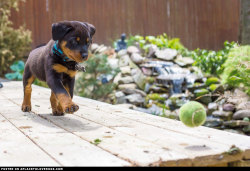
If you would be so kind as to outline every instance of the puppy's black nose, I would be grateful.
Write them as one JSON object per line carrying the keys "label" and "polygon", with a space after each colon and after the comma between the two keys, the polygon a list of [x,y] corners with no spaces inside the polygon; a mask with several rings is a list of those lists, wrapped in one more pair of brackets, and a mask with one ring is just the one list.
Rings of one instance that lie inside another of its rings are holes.
{"label": "puppy's black nose", "polygon": [[82,53],[81,55],[83,59],[86,59],[88,57],[88,53]]}

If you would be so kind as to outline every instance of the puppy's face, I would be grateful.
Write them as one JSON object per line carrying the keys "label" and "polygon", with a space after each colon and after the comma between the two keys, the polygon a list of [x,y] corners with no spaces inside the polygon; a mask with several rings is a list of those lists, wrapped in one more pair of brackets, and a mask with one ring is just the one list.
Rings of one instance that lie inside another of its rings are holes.
{"label": "puppy's face", "polygon": [[77,62],[87,61],[88,57],[88,48],[92,42],[92,38],[95,33],[95,27],[89,23],[76,21],[62,21],[64,22],[54,23],[52,26],[52,37],[54,41],[58,40],[61,48],[64,54],[71,59]]}

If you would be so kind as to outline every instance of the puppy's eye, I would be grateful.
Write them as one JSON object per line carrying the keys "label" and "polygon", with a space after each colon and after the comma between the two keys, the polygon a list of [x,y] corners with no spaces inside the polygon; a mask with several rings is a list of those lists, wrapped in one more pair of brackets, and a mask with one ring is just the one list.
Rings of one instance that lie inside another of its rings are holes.
{"label": "puppy's eye", "polygon": [[73,45],[78,45],[78,41],[75,39],[73,39],[69,42]]}

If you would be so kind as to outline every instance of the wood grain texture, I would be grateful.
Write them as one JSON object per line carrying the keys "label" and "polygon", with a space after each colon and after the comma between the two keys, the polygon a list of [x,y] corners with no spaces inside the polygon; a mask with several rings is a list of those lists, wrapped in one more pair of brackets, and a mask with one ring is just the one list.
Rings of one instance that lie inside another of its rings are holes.
{"label": "wood grain texture", "polygon": [[240,0],[151,0],[64,0],[26,0],[26,3],[21,3],[19,12],[12,11],[11,19],[14,23],[14,26],[17,27],[24,24],[32,31],[33,47],[43,43],[47,43],[51,38],[51,27],[52,23],[63,20],[73,20],[86,21],[93,24],[97,30],[94,38],[94,42],[111,45],[113,40],[119,38],[121,33],[125,32],[128,36],[137,34],[144,35],[156,35],[166,33],[171,37],[179,37],[184,45],[190,49],[202,48],[218,50],[222,47],[225,40],[232,41],[238,41],[240,16]]}

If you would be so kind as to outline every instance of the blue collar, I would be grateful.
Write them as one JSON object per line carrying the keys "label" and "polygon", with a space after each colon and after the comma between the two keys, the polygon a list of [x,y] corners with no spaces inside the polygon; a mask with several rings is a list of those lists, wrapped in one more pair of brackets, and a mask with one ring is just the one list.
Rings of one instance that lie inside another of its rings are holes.
{"label": "blue collar", "polygon": [[66,56],[60,48],[58,44],[58,41],[55,41],[55,42],[52,49],[53,54],[57,55],[58,56],[62,57],[64,62],[72,61],[74,60],[72,60]]}

